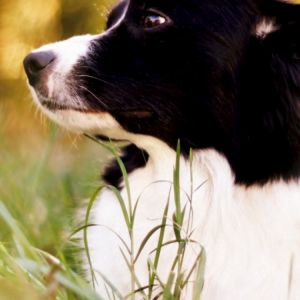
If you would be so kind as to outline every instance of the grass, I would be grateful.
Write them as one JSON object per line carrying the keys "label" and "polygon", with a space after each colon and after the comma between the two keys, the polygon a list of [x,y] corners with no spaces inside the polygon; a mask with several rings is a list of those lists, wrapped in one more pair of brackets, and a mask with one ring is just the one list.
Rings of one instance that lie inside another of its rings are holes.
{"label": "grass", "polygon": [[[128,295],[127,299],[154,299],[157,295],[157,287],[161,289],[160,298],[178,300],[182,298],[181,291],[191,279],[192,271],[197,273],[192,299],[199,299],[203,285],[203,276],[205,261],[205,254],[202,250],[189,272],[183,272],[183,264],[186,246],[191,242],[187,233],[183,236],[181,228],[184,220],[191,217],[186,207],[181,206],[179,179],[180,163],[179,157],[180,147],[178,143],[178,152],[174,174],[174,183],[170,190],[170,198],[166,200],[166,206],[161,219],[161,224],[154,228],[147,234],[139,247],[134,249],[134,233],[136,207],[132,203],[130,187],[125,167],[118,155],[117,149],[111,144],[93,143],[87,140],[79,143],[84,150],[75,148],[68,137],[55,127],[50,126],[46,135],[47,139],[38,150],[30,147],[17,149],[2,135],[0,182],[0,291],[0,300],[22,299],[26,300],[45,299],[69,300],[78,299],[102,299],[93,290],[93,286],[85,282],[78,257],[78,246],[72,238],[75,231],[84,230],[85,250],[89,258],[89,253],[86,232],[89,225],[89,215],[97,195],[103,187],[97,180],[99,170],[95,163],[95,157],[108,157],[107,152],[116,157],[125,180],[128,201],[123,198],[117,189],[110,186],[121,206],[128,230],[131,244],[127,245],[128,253],[122,253],[131,272],[131,287],[132,293]],[[135,271],[135,265],[148,240],[158,231],[157,247],[154,251],[152,260],[148,260],[149,282],[147,288],[141,285]],[[171,244],[177,244],[177,251],[167,282],[163,282],[157,272],[162,248]],[[82,199],[90,195],[90,200],[86,210],[85,225],[79,229],[74,217],[76,209],[82,205]],[[171,199],[173,193],[176,204],[176,209],[171,224],[168,224],[169,203]],[[174,241],[165,241],[165,226],[173,226]],[[112,299],[122,298],[112,283],[106,282],[113,295]],[[70,146],[62,145],[64,139],[69,139]],[[92,264],[90,260],[90,270],[94,279]]]}
{"label": "grass", "polygon": [[85,141],[78,142],[75,147],[74,137],[70,137],[53,126],[49,126],[48,130],[43,133],[43,140],[37,140],[28,135],[26,140],[23,136],[14,139],[0,131],[1,146],[0,151],[0,292],[0,299],[98,299],[90,287],[83,279],[80,264],[77,259],[78,248],[70,237],[77,225],[74,217],[76,209],[82,206],[82,201],[87,195],[91,195],[99,183],[100,166],[99,157],[103,157],[103,151],[98,147],[93,147],[92,143]]}

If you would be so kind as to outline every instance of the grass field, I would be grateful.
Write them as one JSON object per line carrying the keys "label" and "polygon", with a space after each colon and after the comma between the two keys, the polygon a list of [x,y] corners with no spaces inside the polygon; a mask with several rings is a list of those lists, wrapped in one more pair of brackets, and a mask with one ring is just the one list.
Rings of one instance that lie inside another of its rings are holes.
{"label": "grass field", "polygon": [[[77,209],[82,206],[85,198],[90,196],[100,183],[100,168],[106,159],[107,155],[99,146],[83,138],[71,135],[46,122],[41,122],[39,115],[34,113],[34,109],[23,109],[23,114],[11,114],[10,104],[2,103],[0,117],[3,126],[0,132],[1,147],[0,152],[0,259],[0,299],[58,299],[84,299],[83,295],[79,295],[81,287],[88,299],[95,299],[94,295],[88,293],[89,288],[80,276],[81,272],[76,260],[78,247],[74,247],[71,237],[72,232],[80,225],[74,219]],[[52,278],[53,269],[62,271],[53,273],[60,278]],[[59,258],[61,266],[57,266],[57,260],[50,256]],[[26,100],[17,103],[25,106]],[[72,276],[73,270],[77,275]],[[23,123],[22,116],[27,123]],[[32,119],[27,114],[32,114]],[[78,280],[83,282],[78,284]]]}
{"label": "grass field", "polygon": [[32,49],[46,43],[89,32],[95,33],[103,28],[107,11],[114,1],[108,0],[83,1],[79,0],[50,0],[0,1],[0,140],[0,300],[29,299],[98,299],[84,281],[76,256],[77,248],[70,237],[79,224],[75,219],[76,211],[100,184],[100,170],[108,155],[101,147],[84,138],[67,133],[41,118],[32,104],[31,98],[27,90],[25,76],[22,66],[23,57]]}

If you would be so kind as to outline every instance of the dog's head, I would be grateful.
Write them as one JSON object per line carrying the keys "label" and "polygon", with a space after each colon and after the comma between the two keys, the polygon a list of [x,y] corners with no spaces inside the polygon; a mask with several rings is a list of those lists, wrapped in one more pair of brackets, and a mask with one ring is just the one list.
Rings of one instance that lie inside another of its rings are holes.
{"label": "dog's head", "polygon": [[[164,0],[124,0],[114,8],[108,18],[106,32],[96,36],[80,36],[61,42],[44,46],[30,54],[25,60],[25,68],[39,106],[55,121],[73,130],[120,139],[129,139],[137,135],[156,137],[174,148],[179,138],[184,149],[212,147],[224,153],[238,173],[246,148],[256,154],[254,144],[275,142],[275,134],[285,126],[279,140],[284,138],[285,130],[292,130],[299,135],[299,119],[293,114],[293,125],[288,129],[286,115],[294,105],[298,110],[299,98],[299,26],[300,7],[269,0]],[[283,88],[289,90],[288,100]]]}

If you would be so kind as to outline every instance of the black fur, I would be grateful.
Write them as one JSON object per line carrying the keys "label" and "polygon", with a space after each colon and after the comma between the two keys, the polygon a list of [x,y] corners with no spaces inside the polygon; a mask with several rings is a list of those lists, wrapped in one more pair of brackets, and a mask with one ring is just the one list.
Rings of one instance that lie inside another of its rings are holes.
{"label": "black fur", "polygon": [[[85,91],[79,91],[89,104],[90,109],[110,112],[124,128],[131,132],[140,133],[157,137],[175,149],[178,139],[180,139],[183,151],[187,154],[190,148],[197,149],[214,148],[226,156],[236,176],[236,181],[245,184],[263,183],[280,178],[285,180],[298,179],[300,174],[300,6],[277,2],[273,0],[144,0],[133,0],[129,2],[124,1],[115,8],[109,18],[108,25],[111,30],[109,34],[94,41],[88,56],[82,59],[75,69],[74,73],[89,75],[80,82],[101,99],[101,103]],[[173,21],[156,28],[148,29],[143,28],[143,18],[149,13],[149,9],[157,9]],[[255,27],[263,19],[273,20],[277,25],[277,29],[264,38],[255,35]],[[144,164],[135,148],[133,157],[125,156],[129,171]],[[111,184],[119,184],[121,175],[111,168],[105,177]],[[129,6],[124,19],[118,26],[112,28],[128,5]]]}
{"label": "black fur", "polygon": [[[134,170],[145,166],[148,160],[148,156],[147,153],[141,150],[134,145],[130,145],[123,148],[121,158],[126,168],[127,174],[131,173]],[[102,177],[108,184],[114,186],[118,188],[123,188],[120,185],[122,182],[123,175],[121,171],[120,167],[116,160],[112,160],[114,161],[106,168],[104,173]]]}

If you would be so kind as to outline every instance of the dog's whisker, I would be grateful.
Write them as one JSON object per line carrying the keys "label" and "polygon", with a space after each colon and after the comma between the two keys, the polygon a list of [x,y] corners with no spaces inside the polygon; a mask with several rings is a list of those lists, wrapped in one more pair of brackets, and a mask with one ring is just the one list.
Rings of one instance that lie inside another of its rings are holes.
{"label": "dog's whisker", "polygon": [[114,84],[103,79],[99,77],[92,76],[90,75],[84,74],[82,75],[76,75],[76,77],[80,77],[89,78],[99,81],[100,81],[113,86],[113,87],[117,86],[115,85]]}
{"label": "dog's whisker", "polygon": [[128,84],[134,85],[139,84],[143,85],[145,87],[150,88],[156,91],[162,91],[172,93],[174,93],[174,87],[166,87],[161,85],[163,84],[157,84],[146,82],[145,81],[141,82],[140,80],[136,80],[132,78],[126,77],[119,77],[111,75],[105,74],[101,74],[101,78],[99,77],[84,74],[80,75],[76,75],[76,77],[83,78],[90,78],[111,86],[115,89],[117,89],[123,93],[127,92],[124,89],[120,88],[120,85],[117,85],[102,78],[104,77],[108,79],[122,81],[126,82]]}
{"label": "dog's whisker", "polygon": [[107,109],[108,108],[106,104],[100,99],[92,92],[87,88],[83,86],[79,85],[79,89],[80,87],[83,91],[84,90],[94,97],[101,105]]}
{"label": "dog's whisker", "polygon": [[77,78],[88,78],[96,80],[109,86],[116,90],[121,91],[119,92],[123,93],[125,92],[124,89],[122,89],[118,86],[117,85],[103,79],[98,77],[87,75],[76,75]]}

